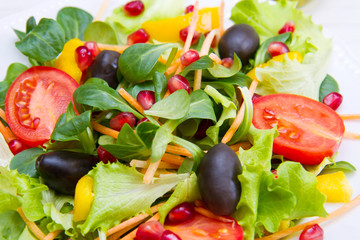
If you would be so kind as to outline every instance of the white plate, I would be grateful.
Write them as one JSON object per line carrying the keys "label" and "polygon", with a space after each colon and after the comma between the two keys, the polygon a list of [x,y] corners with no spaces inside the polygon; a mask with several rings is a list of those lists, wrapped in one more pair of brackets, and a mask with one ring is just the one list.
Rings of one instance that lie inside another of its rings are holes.
{"label": "white plate", "polygon": [[[323,25],[325,34],[333,39],[334,48],[329,73],[338,80],[344,100],[342,105],[339,110],[340,113],[360,113],[359,95],[360,87],[360,48],[357,46],[360,41],[360,18],[357,11],[360,7],[360,1],[352,0],[314,0],[303,8],[304,12],[312,14],[315,22]],[[29,16],[34,16],[38,20],[42,17],[49,17],[54,18],[58,10],[64,6],[74,6],[79,7],[95,15],[102,1],[78,0],[79,1],[61,0],[57,1],[41,0],[14,0],[10,1],[2,2],[0,12],[0,79],[4,78],[7,68],[10,63],[17,62],[28,64],[27,60],[15,47],[14,43],[17,39],[12,29],[17,29],[24,30],[26,21]],[[351,211],[335,219],[321,224],[325,232],[325,240],[351,239],[360,239],[360,232],[358,229],[358,222],[360,218],[360,206]],[[360,171],[359,151],[360,141],[344,139],[339,151],[337,160],[349,161]],[[11,155],[1,135],[0,136],[0,165],[6,165]],[[353,197],[360,193],[360,173],[357,172],[352,174],[347,174],[354,191]],[[346,126],[347,130],[360,133],[360,121],[347,121]],[[111,14],[111,9],[126,1],[117,1],[111,0],[109,6],[105,12],[105,16]],[[231,7],[235,1],[231,0],[226,0],[226,16],[229,17]],[[332,211],[343,204],[326,204],[328,211]],[[202,0],[201,6],[209,5],[213,6],[218,4],[218,0],[209,2]],[[298,234],[287,239],[298,239]]]}

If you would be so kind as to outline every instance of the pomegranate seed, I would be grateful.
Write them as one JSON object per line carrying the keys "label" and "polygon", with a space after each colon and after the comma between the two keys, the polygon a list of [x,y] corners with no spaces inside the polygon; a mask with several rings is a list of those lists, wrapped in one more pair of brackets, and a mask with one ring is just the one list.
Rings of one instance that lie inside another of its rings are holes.
{"label": "pomegranate seed", "polygon": [[278,177],[277,172],[277,170],[273,169],[275,170],[271,170],[272,174],[273,174],[275,179],[279,178]]}
{"label": "pomegranate seed", "polygon": [[197,131],[194,136],[194,138],[198,139],[202,139],[202,138],[206,137],[206,132],[209,127],[214,125],[213,121],[209,119],[202,119],[200,123]]}
{"label": "pomegranate seed", "polygon": [[11,152],[15,155],[29,148],[20,140],[18,139],[12,139],[14,140],[9,141],[8,145]]}
{"label": "pomegranate seed", "polygon": [[221,60],[221,65],[225,66],[227,68],[231,68],[233,64],[233,58],[229,57],[227,58],[225,58]]}
{"label": "pomegranate seed", "polygon": [[199,54],[196,50],[190,49],[190,50],[186,52],[182,55],[181,55],[180,59],[181,63],[183,66],[187,66],[196,61],[200,59]]}
{"label": "pomegranate seed", "polygon": [[136,123],[136,119],[133,113],[127,112],[122,112],[118,114],[110,120],[110,128],[111,128],[115,130],[120,131],[124,124],[127,123],[130,127],[134,127],[135,123]]}
{"label": "pomegranate seed", "polygon": [[278,34],[282,34],[288,32],[294,32],[295,28],[295,23],[292,21],[288,21],[290,22],[286,22],[284,26],[278,31]]}
{"label": "pomegranate seed", "polygon": [[87,42],[83,45],[86,47],[87,47],[91,54],[94,59],[100,52],[100,50],[97,43],[94,41],[90,41],[88,42]]}
{"label": "pomegranate seed", "polygon": [[180,75],[175,75],[171,77],[170,77],[167,84],[168,88],[171,94],[177,90],[184,89],[190,94],[190,85],[187,79],[184,77]]}
{"label": "pomegranate seed", "polygon": [[101,161],[106,164],[110,162],[111,163],[113,163],[117,161],[117,159],[111,154],[106,150],[100,146],[97,148],[97,152],[99,161]]}
{"label": "pomegranate seed", "polygon": [[269,53],[272,57],[276,56],[289,52],[289,49],[285,43],[274,41],[269,44],[268,49],[267,49]]}
{"label": "pomegranate seed", "polygon": [[74,51],[76,51],[75,58],[76,61],[78,66],[82,72],[83,71],[86,70],[91,64],[93,60],[93,57],[91,53],[88,48],[84,46],[80,46]]}
{"label": "pomegranate seed", "polygon": [[161,239],[159,240],[182,240],[178,235],[169,230],[165,230],[161,236]]}
{"label": "pomegranate seed", "polygon": [[314,224],[307,227],[303,230],[299,238],[299,240],[323,240],[323,234],[324,236],[323,230],[318,224]]}
{"label": "pomegranate seed", "polygon": [[[180,30],[179,34],[180,38],[183,42],[185,42],[187,38],[189,30],[189,26],[185,28]],[[193,44],[197,43],[200,38],[201,34],[199,32],[195,31],[193,37],[191,44]]]}
{"label": "pomegranate seed", "polygon": [[262,97],[263,96],[256,93],[254,93],[252,98],[252,102],[253,101],[258,98]]}
{"label": "pomegranate seed", "polygon": [[137,122],[137,126],[141,123],[146,122],[150,122],[148,118],[145,117],[141,119]]}
{"label": "pomegranate seed", "polygon": [[343,96],[339,93],[335,92],[331,92],[323,98],[323,103],[328,106],[334,110],[338,109],[338,108],[341,104],[343,100]]}
{"label": "pomegranate seed", "polygon": [[131,1],[126,4],[123,9],[124,13],[129,16],[137,16],[141,14],[144,10],[144,5],[142,1]]}
{"label": "pomegranate seed", "polygon": [[167,220],[171,223],[180,223],[184,222],[193,218],[195,214],[194,206],[190,203],[188,202],[184,202],[176,206],[168,213]]}
{"label": "pomegranate seed", "polygon": [[151,221],[143,223],[139,226],[137,231],[136,234],[136,240],[160,240],[162,235],[164,231],[164,227],[163,226],[160,222],[156,221]]}
{"label": "pomegranate seed", "polygon": [[146,43],[149,39],[150,38],[147,32],[143,29],[140,29],[130,34],[127,38],[127,44],[130,45],[138,43]]}
{"label": "pomegranate seed", "polygon": [[155,103],[155,93],[152,91],[146,90],[142,90],[144,91],[140,91],[137,96],[137,100],[144,109],[146,110],[150,109],[153,104]]}
{"label": "pomegranate seed", "polygon": [[185,10],[185,14],[186,14],[190,13],[194,11],[194,5],[190,5],[186,7]]}

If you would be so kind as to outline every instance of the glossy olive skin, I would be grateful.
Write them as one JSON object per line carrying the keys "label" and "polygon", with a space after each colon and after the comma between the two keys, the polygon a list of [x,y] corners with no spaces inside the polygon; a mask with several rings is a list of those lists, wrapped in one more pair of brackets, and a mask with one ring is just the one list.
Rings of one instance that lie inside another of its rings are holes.
{"label": "glossy olive skin", "polygon": [[38,157],[35,164],[36,169],[48,187],[60,193],[68,195],[74,195],[76,185],[80,178],[87,174],[98,162],[98,158],[95,156],[83,153],[70,152],[66,151],[55,151],[43,154]]}
{"label": "glossy olive skin", "polygon": [[221,59],[229,57],[233,58],[235,53],[240,59],[243,65],[244,64],[248,63],[249,59],[253,57],[259,47],[259,36],[255,30],[250,25],[244,24],[236,24],[226,30],[226,31],[222,36],[219,41],[218,48]]}
{"label": "glossy olive skin", "polygon": [[230,147],[220,142],[209,150],[201,161],[199,169],[198,180],[200,191],[202,198],[207,205],[210,211],[211,211],[217,215],[229,215],[234,212],[239,201],[241,193],[241,186],[237,176],[242,173],[242,167],[238,157]]}
{"label": "glossy olive skin", "polygon": [[90,78],[100,78],[106,81],[111,88],[116,89],[119,83],[119,81],[117,77],[118,63],[119,58],[121,54],[115,51],[106,50],[102,50],[98,55],[86,71],[86,75],[84,81],[85,81]]}

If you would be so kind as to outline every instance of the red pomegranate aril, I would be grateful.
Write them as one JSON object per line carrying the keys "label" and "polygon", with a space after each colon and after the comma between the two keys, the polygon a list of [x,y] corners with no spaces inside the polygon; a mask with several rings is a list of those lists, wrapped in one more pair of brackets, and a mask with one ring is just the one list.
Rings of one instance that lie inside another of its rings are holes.
{"label": "red pomegranate aril", "polygon": [[187,66],[196,61],[200,59],[199,54],[196,50],[190,49],[190,50],[186,52],[182,55],[181,55],[180,59],[181,63],[183,66]]}
{"label": "red pomegranate aril", "polygon": [[141,119],[137,122],[137,126],[141,123],[146,122],[150,122],[148,118],[145,117]]}
{"label": "red pomegranate aril", "polygon": [[187,14],[194,11],[194,5],[190,5],[186,7],[185,10],[185,14]]}
{"label": "red pomegranate aril", "polygon": [[93,60],[93,57],[91,53],[88,48],[84,46],[80,46],[74,51],[76,51],[75,58],[76,61],[78,66],[82,72],[83,71],[86,70],[91,64]]}
{"label": "red pomegranate aril", "polygon": [[117,161],[117,159],[111,154],[106,150],[100,146],[97,148],[97,152],[99,161],[101,161],[106,164],[110,162],[111,163],[113,163]]}
{"label": "red pomegranate aril", "polygon": [[323,240],[324,236],[324,234],[323,230],[318,224],[314,224],[307,227],[303,230],[299,238],[299,240]]}
{"label": "red pomegranate aril", "polygon": [[[189,30],[189,26],[185,28],[180,30],[179,34],[180,38],[183,42],[187,42],[186,41],[188,34]],[[199,32],[195,31],[192,39],[191,44],[193,44],[197,43],[200,38],[201,34]]]}
{"label": "red pomegranate aril", "polygon": [[282,34],[288,32],[294,32],[295,30],[295,23],[292,21],[288,21],[290,22],[286,22],[284,26],[278,31],[278,34]]}
{"label": "red pomegranate aril", "polygon": [[14,140],[9,141],[8,145],[11,152],[15,155],[29,148],[19,139],[12,139]]}
{"label": "red pomegranate aril", "polygon": [[272,57],[276,56],[289,52],[289,48],[288,47],[285,43],[281,42],[274,41],[269,44],[268,49],[267,49],[269,53]]}
{"label": "red pomegranate aril", "polygon": [[164,231],[164,227],[160,222],[156,221],[150,221],[144,223],[139,226],[137,231],[136,234],[136,240],[160,240],[162,235]]}
{"label": "red pomegranate aril", "polygon": [[231,68],[233,64],[233,58],[229,57],[227,58],[225,58],[221,60],[221,65],[225,66],[227,68]]}
{"label": "red pomegranate aril", "polygon": [[337,110],[338,108],[341,104],[343,100],[343,96],[339,93],[335,92],[331,92],[323,98],[323,103],[328,106],[334,110]]}
{"label": "red pomegranate aril", "polygon": [[171,77],[170,77],[167,84],[170,93],[171,93],[175,92],[176,90],[185,89],[190,95],[190,85],[187,79],[184,77],[180,75],[175,75]]}
{"label": "red pomegranate aril", "polygon": [[206,132],[209,127],[214,125],[213,121],[209,119],[202,119],[198,127],[197,131],[194,136],[195,139],[201,139],[205,137],[206,137]]}
{"label": "red pomegranate aril", "polygon": [[134,127],[135,123],[136,123],[136,119],[133,113],[127,112],[122,112],[118,114],[110,120],[110,128],[111,128],[115,130],[120,131],[124,124],[127,123],[130,127]]}
{"label": "red pomegranate aril", "polygon": [[124,5],[123,10],[126,15],[131,16],[137,16],[141,14],[144,10],[144,5],[142,1],[131,1]]}
{"label": "red pomegranate aril", "polygon": [[273,174],[275,179],[279,178],[278,177],[277,172],[277,170],[273,169],[275,170],[271,170],[272,174]]}
{"label": "red pomegranate aril", "polygon": [[94,41],[88,41],[90,42],[85,42],[84,46],[87,47],[91,54],[94,59],[100,52],[100,50],[97,43]]}
{"label": "red pomegranate aril", "polygon": [[151,107],[155,102],[155,93],[152,91],[146,90],[142,90],[144,91],[140,91],[137,96],[137,100],[142,107],[146,110],[150,109]]}
{"label": "red pomegranate aril", "polygon": [[167,221],[171,223],[181,223],[191,219],[195,216],[195,211],[194,207],[191,203],[187,202],[184,202],[176,206],[169,212],[167,217]]}
{"label": "red pomegranate aril", "polygon": [[132,45],[138,43],[146,43],[149,39],[150,37],[148,33],[143,29],[140,29],[130,34],[127,38],[127,43],[128,45]]}
{"label": "red pomegranate aril", "polygon": [[252,97],[252,101],[253,101],[258,98],[262,97],[262,95],[255,93],[254,93]]}
{"label": "red pomegranate aril", "polygon": [[173,232],[169,230],[165,230],[162,235],[160,240],[182,240],[178,235]]}

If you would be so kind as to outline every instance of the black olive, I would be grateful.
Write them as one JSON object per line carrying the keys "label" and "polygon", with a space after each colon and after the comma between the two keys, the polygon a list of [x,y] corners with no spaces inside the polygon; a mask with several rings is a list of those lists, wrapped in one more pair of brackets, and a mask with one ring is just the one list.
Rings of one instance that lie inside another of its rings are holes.
{"label": "black olive", "polygon": [[239,201],[241,192],[241,186],[237,176],[242,173],[242,167],[238,157],[230,147],[220,142],[209,150],[201,161],[199,169],[198,179],[200,191],[202,198],[207,205],[210,211],[218,215],[229,215],[234,212]]}
{"label": "black olive", "polygon": [[224,33],[220,39],[218,47],[219,49],[219,53],[221,58],[234,57],[234,51],[242,62],[244,64],[248,63],[249,59],[253,57],[259,47],[259,36],[255,30],[250,25],[244,24],[236,24],[231,27]]}
{"label": "black olive", "polygon": [[119,58],[121,54],[115,51],[106,50],[102,50],[98,55],[86,71],[86,76],[84,80],[85,81],[88,79],[93,77],[100,78],[106,81],[111,88],[116,89],[119,83],[119,81],[117,77],[118,63]]}
{"label": "black olive", "polygon": [[76,185],[80,178],[87,174],[98,162],[98,158],[95,156],[83,153],[79,153],[66,151],[55,151],[43,154],[38,157],[36,161],[36,169],[44,181],[45,184],[52,189],[60,193],[68,195],[74,195]]}

